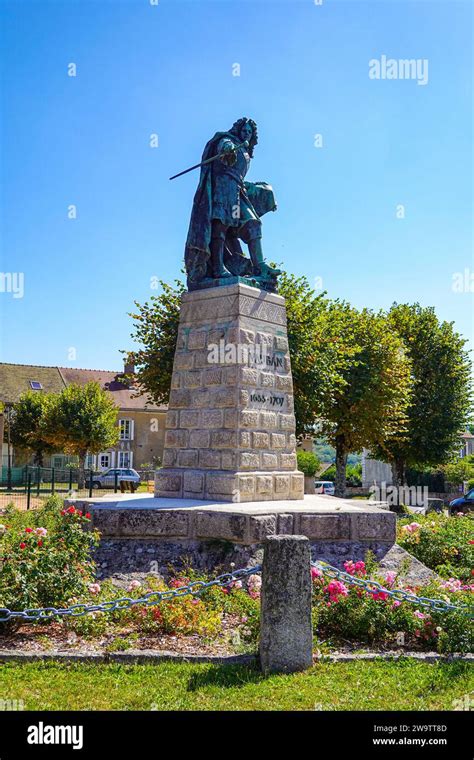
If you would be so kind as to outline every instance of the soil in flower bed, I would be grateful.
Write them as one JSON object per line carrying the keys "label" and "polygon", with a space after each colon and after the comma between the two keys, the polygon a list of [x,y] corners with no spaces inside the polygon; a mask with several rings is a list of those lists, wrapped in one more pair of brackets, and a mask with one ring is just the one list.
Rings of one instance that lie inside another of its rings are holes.
{"label": "soil in flower bed", "polygon": [[[229,617],[223,619],[222,633],[216,638],[207,639],[199,635],[180,636],[160,634],[153,635],[139,634],[132,628],[117,629],[95,638],[80,636],[74,632],[68,631],[62,623],[53,622],[46,625],[22,625],[20,629],[0,636],[0,651],[12,653],[21,652],[41,655],[56,652],[63,654],[105,654],[113,652],[121,652],[145,650],[149,653],[163,653],[187,656],[223,657],[239,654],[256,654],[255,647],[244,645],[240,642],[235,622]],[[318,641],[313,648],[315,661],[330,656],[364,654],[387,655],[396,657],[420,654],[432,655],[437,653],[414,651],[413,646],[400,647],[386,646],[369,646],[365,643],[348,641],[332,642]]]}
{"label": "soil in flower bed", "polygon": [[168,652],[185,655],[220,656],[232,655],[243,651],[231,620],[224,619],[222,625],[222,633],[213,639],[207,639],[199,635],[180,636],[161,634],[139,634],[131,627],[108,632],[94,638],[81,636],[69,630],[61,623],[53,622],[46,625],[22,625],[19,630],[0,635],[0,650],[13,652],[20,651],[35,653],[47,653],[51,651],[98,653],[102,654],[110,651],[145,650],[152,650],[156,652]]}

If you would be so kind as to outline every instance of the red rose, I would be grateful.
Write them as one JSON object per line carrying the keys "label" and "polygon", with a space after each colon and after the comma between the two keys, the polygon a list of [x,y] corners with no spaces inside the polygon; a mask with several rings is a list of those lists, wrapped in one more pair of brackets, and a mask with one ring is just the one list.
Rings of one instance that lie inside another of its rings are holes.
{"label": "red rose", "polygon": [[42,539],[41,541],[40,539],[37,543],[38,547],[42,547],[43,543]]}
{"label": "red rose", "polygon": [[22,550],[26,548],[26,544],[23,542],[19,544],[21,550],[22,548]]}
{"label": "red rose", "polygon": [[85,515],[86,520],[87,519],[91,519],[91,515],[88,511]]}
{"label": "red rose", "polygon": [[32,532],[32,528],[28,527],[26,529],[25,527],[25,531],[26,533],[30,533]]}
{"label": "red rose", "polygon": [[72,506],[69,508],[68,508],[67,512],[71,514],[74,514],[76,511],[74,507]]}

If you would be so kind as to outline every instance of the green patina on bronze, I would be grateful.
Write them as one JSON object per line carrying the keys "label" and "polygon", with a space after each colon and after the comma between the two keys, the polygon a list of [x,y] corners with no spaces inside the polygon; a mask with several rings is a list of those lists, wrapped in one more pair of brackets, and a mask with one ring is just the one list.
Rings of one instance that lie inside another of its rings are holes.
{"label": "green patina on bronze", "polygon": [[[202,157],[200,179],[194,199],[185,251],[185,260],[188,290],[193,290],[230,284],[240,281],[275,293],[279,270],[267,264],[264,260],[261,241],[261,215],[277,209],[272,186],[265,182],[248,183],[245,179],[258,138],[256,124],[252,119],[242,118],[235,122],[228,132],[217,132],[206,145]],[[247,244],[250,258],[244,255],[240,240]]]}

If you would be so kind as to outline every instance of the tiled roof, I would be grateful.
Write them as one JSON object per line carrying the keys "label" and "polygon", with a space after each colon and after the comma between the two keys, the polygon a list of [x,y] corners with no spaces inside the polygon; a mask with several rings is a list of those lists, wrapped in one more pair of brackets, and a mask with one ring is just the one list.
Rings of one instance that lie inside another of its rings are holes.
{"label": "tiled roof", "polygon": [[41,383],[42,387],[45,392],[59,392],[65,387],[65,383],[57,367],[49,367],[41,366],[0,363],[0,401],[8,403],[12,403],[16,402],[21,394],[32,390],[30,381],[36,381]]}
{"label": "tiled roof", "polygon": [[95,370],[58,367],[59,371],[64,379],[65,383],[69,385],[73,383],[81,385],[93,381],[97,382],[107,391],[112,395],[116,404],[120,409],[153,411],[166,410],[167,406],[159,406],[148,400],[148,396],[145,392],[143,395],[137,396],[138,386],[128,387],[117,380],[118,372],[103,370]]}
{"label": "tiled roof", "polygon": [[128,387],[116,380],[119,372],[103,370],[95,370],[2,363],[0,363],[0,402],[14,403],[25,392],[31,390],[30,381],[37,381],[41,383],[43,391],[59,393],[65,386],[74,383],[81,385],[91,381],[96,381],[107,391],[111,394],[117,407],[123,410],[166,411],[166,406],[159,406],[148,400],[147,393],[134,397],[138,390],[138,386]]}

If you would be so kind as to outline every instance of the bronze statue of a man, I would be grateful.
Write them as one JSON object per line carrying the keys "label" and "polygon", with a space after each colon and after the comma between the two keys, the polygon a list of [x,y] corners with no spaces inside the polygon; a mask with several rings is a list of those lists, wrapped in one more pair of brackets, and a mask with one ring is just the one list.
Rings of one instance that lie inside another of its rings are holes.
{"label": "bronze statue of a man", "polygon": [[[247,278],[254,284],[268,290],[276,290],[276,277],[281,272],[265,263],[262,250],[261,216],[265,213],[277,209],[272,187],[264,182],[253,183],[245,181],[246,176],[258,137],[256,123],[250,118],[242,118],[235,122],[229,132],[219,132],[206,144],[202,158],[200,181],[194,199],[185,252],[185,260],[189,290],[220,284],[226,285],[226,278],[239,276]],[[250,260],[241,252],[240,239],[248,245]]]}

